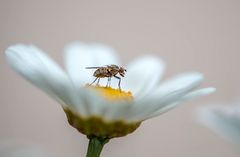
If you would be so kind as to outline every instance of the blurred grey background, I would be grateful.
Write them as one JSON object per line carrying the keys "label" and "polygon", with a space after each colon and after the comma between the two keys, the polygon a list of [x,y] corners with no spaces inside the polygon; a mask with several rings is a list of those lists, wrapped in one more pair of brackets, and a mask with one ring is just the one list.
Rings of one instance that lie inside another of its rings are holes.
{"label": "blurred grey background", "polygon": [[214,94],[188,103],[157,118],[145,122],[135,133],[125,137],[112,140],[105,148],[102,157],[120,157],[125,156],[144,157],[148,156],[183,157],[189,156],[200,157],[236,157],[240,155],[239,148],[216,135],[210,130],[199,125],[194,118],[194,111],[197,107],[219,102],[224,103],[229,103],[239,100],[240,94],[239,84],[240,76],[239,68],[240,44],[240,1],[236,0],[164,0],[151,0],[147,1],[139,0],[104,1],[78,0],[51,0],[47,1],[39,0],[0,0],[0,50],[1,54],[0,61],[0,141],[16,140],[34,143],[48,152],[54,153],[57,157],[74,157],[85,156],[87,145],[87,139],[68,124],[64,113],[58,104],[18,75],[6,64],[4,57],[4,51],[9,45],[17,43],[31,43],[38,46],[55,59],[62,65],[62,51],[65,44],[78,40],[88,42],[99,42],[107,44],[116,49],[122,59],[123,63],[126,64],[136,57],[148,53],[162,58],[167,64],[167,70],[164,79],[186,71],[199,71],[205,74],[206,80],[203,86],[214,86],[219,90]]}

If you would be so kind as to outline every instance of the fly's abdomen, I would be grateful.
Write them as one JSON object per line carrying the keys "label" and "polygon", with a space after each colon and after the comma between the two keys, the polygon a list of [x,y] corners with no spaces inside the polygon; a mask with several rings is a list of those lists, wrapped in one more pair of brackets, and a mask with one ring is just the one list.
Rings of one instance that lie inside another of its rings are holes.
{"label": "fly's abdomen", "polygon": [[110,77],[110,75],[107,69],[108,68],[100,68],[96,70],[93,75],[95,77],[102,78],[106,77]]}

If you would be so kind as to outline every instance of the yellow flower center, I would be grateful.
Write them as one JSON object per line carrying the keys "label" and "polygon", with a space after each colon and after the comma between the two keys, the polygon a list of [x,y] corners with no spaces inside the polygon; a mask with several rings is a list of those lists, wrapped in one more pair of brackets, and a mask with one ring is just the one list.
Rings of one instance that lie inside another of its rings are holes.
{"label": "yellow flower center", "polygon": [[97,86],[99,85],[95,86],[87,86],[87,87],[95,90],[99,92],[100,92],[101,95],[106,99],[110,101],[116,101],[123,100],[132,101],[133,99],[132,93],[129,91],[124,91],[117,89],[116,89],[109,87]]}

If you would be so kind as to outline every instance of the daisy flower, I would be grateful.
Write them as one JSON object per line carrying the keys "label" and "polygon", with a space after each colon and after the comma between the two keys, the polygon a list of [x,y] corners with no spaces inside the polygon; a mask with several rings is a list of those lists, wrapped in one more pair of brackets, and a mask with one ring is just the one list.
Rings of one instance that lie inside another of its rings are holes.
{"label": "daisy flower", "polygon": [[220,106],[214,105],[216,106],[211,106],[200,108],[198,111],[198,118],[202,124],[206,126],[214,131],[219,135],[237,144],[240,144],[240,105],[232,105],[228,106],[224,105],[218,105]]}
{"label": "daisy flower", "polygon": [[108,140],[112,138],[124,136],[132,132],[138,128],[143,121],[160,115],[166,112],[184,102],[194,98],[214,92],[215,88],[209,88],[197,89],[203,81],[203,74],[196,72],[181,74],[161,83],[159,82],[165,70],[165,65],[163,61],[153,56],[143,56],[133,61],[126,67],[127,71],[121,83],[121,92],[118,88],[118,80],[113,78],[110,86],[106,86],[106,82],[102,79],[98,85],[89,85],[94,79],[93,74],[94,70],[86,69],[86,67],[102,66],[115,64],[121,66],[121,64],[114,50],[104,45],[96,43],[89,44],[81,43],[73,43],[65,47],[64,57],[66,72],[56,63],[47,56],[43,51],[32,45],[25,45],[21,44],[10,46],[6,51],[6,58],[11,67],[22,76],[41,89],[54,99],[61,105],[67,116],[69,123],[80,132],[86,135],[90,139],[87,157],[99,156],[103,146]]}

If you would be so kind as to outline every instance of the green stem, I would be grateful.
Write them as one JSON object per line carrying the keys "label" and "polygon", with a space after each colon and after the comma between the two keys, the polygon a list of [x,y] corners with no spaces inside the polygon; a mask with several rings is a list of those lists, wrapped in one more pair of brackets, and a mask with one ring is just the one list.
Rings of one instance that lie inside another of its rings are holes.
{"label": "green stem", "polygon": [[88,149],[86,157],[99,157],[104,145],[109,141],[109,139],[103,138],[93,137],[89,137],[89,140]]}

